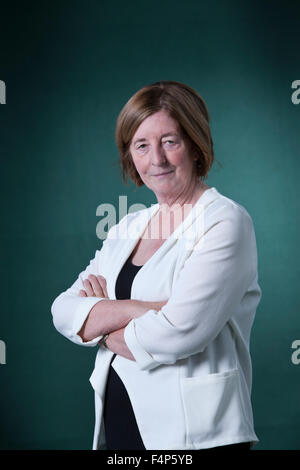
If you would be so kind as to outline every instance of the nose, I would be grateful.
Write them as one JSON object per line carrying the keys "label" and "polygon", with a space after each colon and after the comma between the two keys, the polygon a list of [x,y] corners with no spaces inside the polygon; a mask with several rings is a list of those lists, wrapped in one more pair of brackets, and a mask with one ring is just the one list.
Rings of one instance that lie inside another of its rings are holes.
{"label": "nose", "polygon": [[163,148],[160,143],[158,143],[152,146],[151,155],[151,163],[156,166],[160,166],[165,165],[167,161],[165,152]]}

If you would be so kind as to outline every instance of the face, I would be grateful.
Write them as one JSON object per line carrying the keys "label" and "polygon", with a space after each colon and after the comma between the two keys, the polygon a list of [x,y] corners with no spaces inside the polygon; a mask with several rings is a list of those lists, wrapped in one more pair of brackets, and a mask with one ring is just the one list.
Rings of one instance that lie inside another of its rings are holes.
{"label": "face", "polygon": [[145,119],[141,124],[134,135],[130,146],[130,150],[136,169],[145,185],[155,193],[159,202],[171,199],[175,200],[186,193],[191,188],[196,176],[194,169],[196,157],[191,156],[190,146],[188,142],[181,133],[179,125],[169,114],[166,110],[162,110]]}

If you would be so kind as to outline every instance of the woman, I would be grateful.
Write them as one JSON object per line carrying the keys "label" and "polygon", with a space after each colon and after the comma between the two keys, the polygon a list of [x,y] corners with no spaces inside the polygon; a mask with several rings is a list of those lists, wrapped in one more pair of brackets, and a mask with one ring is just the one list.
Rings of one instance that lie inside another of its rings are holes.
{"label": "woman", "polygon": [[252,220],[246,209],[203,181],[212,165],[214,158],[207,108],[203,100],[192,88],[174,81],[162,81],[142,88],[126,104],[118,117],[116,135],[124,181],[129,177],[139,186],[146,185],[155,195],[158,202],[150,208],[128,214],[110,230],[101,250],[97,250],[95,256],[73,285],[55,299],[51,308],[54,324],[59,332],[75,343],[86,346],[99,346],[94,370],[90,380],[95,392],[96,417],[93,449],[174,449],[247,450],[259,440],[254,432],[251,400],[252,370],[249,348],[250,332],[262,292],[258,284],[256,242]]}

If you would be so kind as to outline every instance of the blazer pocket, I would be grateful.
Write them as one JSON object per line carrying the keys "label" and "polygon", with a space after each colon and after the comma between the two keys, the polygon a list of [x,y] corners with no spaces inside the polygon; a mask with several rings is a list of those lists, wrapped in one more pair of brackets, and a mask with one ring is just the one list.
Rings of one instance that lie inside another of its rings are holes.
{"label": "blazer pocket", "polygon": [[217,373],[202,377],[180,378],[186,423],[187,437],[188,444],[199,443],[205,441],[215,440],[222,436],[234,437],[245,434],[246,420],[240,396],[239,372],[237,368],[220,373]]}

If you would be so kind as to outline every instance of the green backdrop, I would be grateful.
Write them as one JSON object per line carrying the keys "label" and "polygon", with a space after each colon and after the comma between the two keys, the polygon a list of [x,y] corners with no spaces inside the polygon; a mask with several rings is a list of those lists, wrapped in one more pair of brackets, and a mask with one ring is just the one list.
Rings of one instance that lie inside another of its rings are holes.
{"label": "green backdrop", "polygon": [[292,363],[292,341],[300,339],[299,254],[299,171],[300,104],[292,103],[292,82],[300,78],[299,45],[300,3],[291,1],[150,1],[28,1],[0,2],[0,79],[6,83],[6,105],[0,105],[1,198],[1,297],[0,339],[6,344],[6,364],[0,364],[0,449],[91,449],[94,421],[93,391],[88,380],[93,368],[96,349],[79,347],[65,339],[54,329],[50,308],[55,297],[72,284],[103,243],[96,235],[96,209],[102,202],[118,206],[119,196],[128,195],[128,205],[157,203],[149,189],[123,185],[114,138],[115,124],[119,111],[132,94],[144,85],[161,79],[181,81],[195,88],[204,98],[210,112],[216,159],[207,183],[244,206],[252,217],[256,232],[259,260],[259,279],[263,294],[252,331],[251,352],[253,363],[252,399],[256,432],[260,440],[255,449],[300,449],[300,365]]}

